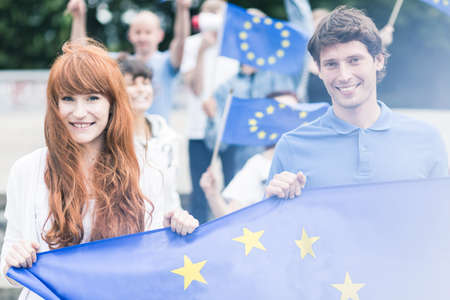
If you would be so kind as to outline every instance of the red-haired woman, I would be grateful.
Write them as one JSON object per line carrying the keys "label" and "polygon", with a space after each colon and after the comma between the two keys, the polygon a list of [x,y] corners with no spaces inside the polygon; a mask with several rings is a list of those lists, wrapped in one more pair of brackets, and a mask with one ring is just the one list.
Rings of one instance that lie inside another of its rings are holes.
{"label": "red-haired woman", "polygon": [[[9,267],[30,267],[36,260],[36,252],[59,248],[96,240],[168,226],[181,235],[191,233],[198,225],[198,221],[181,209],[164,214],[162,206],[164,201],[163,180],[160,172],[138,162],[133,145],[133,118],[123,78],[117,64],[100,45],[90,41],[82,44],[70,43],[63,45],[63,54],[57,58],[50,71],[47,90],[47,108],[45,120],[45,137],[47,146],[23,157],[13,165],[8,182],[6,216],[8,222],[1,257],[2,271],[4,275]],[[33,299],[36,295],[24,289],[19,299]]]}

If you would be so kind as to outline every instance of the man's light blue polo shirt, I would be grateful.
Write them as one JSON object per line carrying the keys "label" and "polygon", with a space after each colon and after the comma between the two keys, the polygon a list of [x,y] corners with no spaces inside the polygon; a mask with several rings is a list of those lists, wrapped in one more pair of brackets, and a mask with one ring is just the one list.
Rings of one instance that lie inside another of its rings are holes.
{"label": "man's light blue polo shirt", "polygon": [[147,113],[152,114],[157,114],[163,116],[168,122],[170,116],[173,100],[173,90],[174,80],[179,70],[173,67],[170,58],[170,52],[168,51],[163,52],[157,51],[152,56],[147,62],[146,65],[152,69],[153,75],[152,83],[154,92],[154,99],[152,105],[148,110]]}
{"label": "man's light blue polo shirt", "polygon": [[381,102],[377,102],[381,108],[381,114],[377,121],[368,129],[362,129],[345,122],[335,115],[331,106],[325,115],[309,125],[299,127],[294,130],[283,135],[276,147],[269,176],[269,181],[276,174],[286,171],[296,173],[301,170],[307,177],[306,188],[401,180],[430,178],[448,176],[448,158],[444,143],[438,131],[428,124],[394,112]]}

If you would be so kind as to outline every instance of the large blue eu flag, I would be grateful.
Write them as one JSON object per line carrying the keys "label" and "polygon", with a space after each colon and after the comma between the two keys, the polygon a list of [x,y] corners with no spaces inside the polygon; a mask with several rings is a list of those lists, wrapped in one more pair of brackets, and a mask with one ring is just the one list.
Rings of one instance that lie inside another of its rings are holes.
{"label": "large blue eu flag", "polygon": [[422,1],[431,5],[440,10],[448,15],[450,15],[450,7],[449,0],[422,0]]}
{"label": "large blue eu flag", "polygon": [[325,113],[329,106],[327,103],[303,103],[293,107],[281,103],[273,99],[266,98],[254,99],[245,99],[233,97],[231,103],[223,136],[222,142],[229,144],[246,145],[262,145],[264,146],[273,145],[278,141],[282,134],[299,126],[304,125],[313,121]]}
{"label": "large blue eu flag", "polygon": [[302,66],[307,44],[308,38],[292,27],[286,22],[268,17],[260,17],[249,14],[243,9],[232,4],[228,4],[226,13],[221,50],[221,55],[233,58],[238,60],[242,63],[253,66],[260,69],[272,70],[285,73],[295,73],[300,71]]}
{"label": "large blue eu flag", "polygon": [[176,299],[217,300],[226,299],[299,300],[377,300],[381,299],[436,300],[450,300],[449,280],[450,276],[450,179],[438,179],[429,181],[410,181],[304,190],[300,197],[292,200],[270,198],[231,214],[202,225],[192,234],[184,237],[177,235],[166,229],[109,239],[38,254],[37,262],[29,269],[9,269],[8,275],[46,299]]}

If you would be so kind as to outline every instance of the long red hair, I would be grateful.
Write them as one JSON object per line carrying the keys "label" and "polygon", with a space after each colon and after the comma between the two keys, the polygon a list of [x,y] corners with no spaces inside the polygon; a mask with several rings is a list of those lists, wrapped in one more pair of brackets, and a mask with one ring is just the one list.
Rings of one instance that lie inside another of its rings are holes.
{"label": "long red hair", "polygon": [[[89,205],[87,185],[91,187],[92,196],[95,200],[92,217],[91,241],[143,231],[145,226],[147,204],[153,209],[153,205],[141,192],[139,184],[139,167],[134,148],[132,114],[123,78],[116,62],[108,54],[101,44],[89,40],[82,43],[67,43],[63,45],[62,53],[55,61],[50,71],[47,89],[47,109],[45,119],[45,137],[48,150],[45,182],[49,191],[49,215],[46,222],[51,222],[50,230],[41,234],[51,249],[79,244],[84,238],[83,220]],[[110,101],[110,117],[104,133],[104,144],[91,171],[89,185],[81,170],[83,146],[73,140],[60,115],[58,108],[59,99],[64,96],[95,93],[104,95]]]}

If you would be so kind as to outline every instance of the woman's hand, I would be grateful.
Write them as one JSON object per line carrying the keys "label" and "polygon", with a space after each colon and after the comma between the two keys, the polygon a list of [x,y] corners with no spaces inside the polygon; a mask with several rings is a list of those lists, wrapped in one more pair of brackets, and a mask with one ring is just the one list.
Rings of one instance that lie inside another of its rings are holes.
{"label": "woman's hand", "polygon": [[31,267],[34,262],[36,262],[37,257],[36,254],[40,247],[38,243],[31,241],[22,240],[12,244],[9,247],[5,256],[5,263],[6,261],[5,269],[2,271],[6,274],[7,270],[11,267],[23,268],[27,268]]}
{"label": "woman's hand", "polygon": [[185,210],[181,209],[177,209],[167,213],[164,217],[163,226],[166,227],[171,227],[172,231],[184,236],[184,235],[192,233],[199,225],[198,219],[196,219]]}

